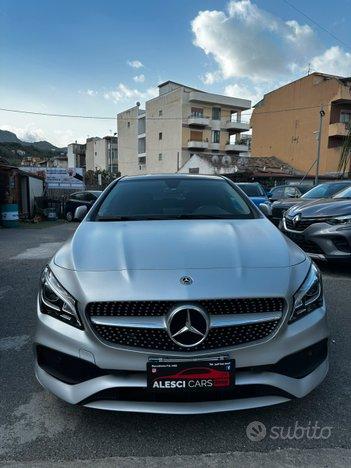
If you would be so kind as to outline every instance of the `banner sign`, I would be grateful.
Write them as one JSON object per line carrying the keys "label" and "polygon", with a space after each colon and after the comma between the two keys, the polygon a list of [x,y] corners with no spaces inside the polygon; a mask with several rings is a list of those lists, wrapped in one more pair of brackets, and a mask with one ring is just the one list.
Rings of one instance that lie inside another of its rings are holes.
{"label": "banner sign", "polygon": [[21,168],[22,171],[30,172],[40,176],[44,177],[46,184],[47,189],[71,189],[84,190],[85,188],[82,168],[51,168],[32,166],[22,167]]}

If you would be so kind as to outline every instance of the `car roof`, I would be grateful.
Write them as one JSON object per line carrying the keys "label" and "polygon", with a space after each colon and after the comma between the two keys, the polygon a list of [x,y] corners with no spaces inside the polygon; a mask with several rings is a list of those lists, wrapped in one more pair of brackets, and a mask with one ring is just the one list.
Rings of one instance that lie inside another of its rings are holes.
{"label": "car roof", "polygon": [[258,182],[236,182],[237,185],[262,185]]}
{"label": "car roof", "polygon": [[312,188],[314,187],[308,184],[297,183],[293,183],[291,184],[283,184],[272,187],[271,190],[278,188],[284,187],[301,187]]}
{"label": "car roof", "polygon": [[340,184],[343,185],[347,184],[351,185],[351,180],[334,180],[336,181],[332,181],[324,182],[317,185],[337,184],[336,185]]}

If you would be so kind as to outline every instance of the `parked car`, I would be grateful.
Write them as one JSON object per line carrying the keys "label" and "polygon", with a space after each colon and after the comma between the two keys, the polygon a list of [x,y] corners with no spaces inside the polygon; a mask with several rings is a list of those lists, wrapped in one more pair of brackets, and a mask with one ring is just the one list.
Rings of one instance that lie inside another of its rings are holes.
{"label": "parked car", "polygon": [[295,198],[299,198],[306,192],[311,189],[311,185],[294,184],[288,185],[282,185],[273,187],[267,194],[270,201],[272,202],[284,199]]}
{"label": "parked car", "polygon": [[269,200],[266,192],[260,183],[255,182],[253,183],[245,183],[239,182],[241,183],[237,183],[237,184],[241,190],[243,190],[246,195],[252,200],[254,204],[258,207],[263,203],[270,205],[270,201]]}
{"label": "parked car", "polygon": [[272,220],[274,224],[279,225],[282,220],[283,214],[286,211],[291,207],[297,205],[302,205],[309,202],[317,199],[321,199],[330,198],[338,192],[346,188],[351,186],[351,180],[344,180],[342,181],[337,181],[322,183],[314,187],[308,191],[299,198],[295,199],[288,198],[277,201],[272,204]]}
{"label": "parked car", "polygon": [[282,231],[313,258],[324,260],[346,260],[351,261],[351,187],[349,187],[338,193],[332,198],[323,200],[317,200],[301,206],[296,206],[291,208],[284,214],[282,226]]}
{"label": "parked car", "polygon": [[82,191],[76,192],[71,194],[65,205],[65,216],[66,220],[70,222],[73,221],[76,209],[80,206],[85,206],[89,208],[93,205],[102,192],[100,191]]}
{"label": "parked car", "polygon": [[[72,238],[56,254],[43,271],[37,307],[37,329],[34,341],[36,377],[43,386],[67,402],[104,410],[189,414],[245,409],[280,403],[305,396],[324,380],[328,369],[328,332],[320,273],[309,257],[277,229],[234,183],[224,177],[177,174],[123,177],[111,183],[84,219],[88,208],[80,206],[76,215],[83,220]],[[217,389],[211,369],[230,373]],[[192,379],[183,379],[179,371],[192,373]],[[193,374],[196,367],[202,368],[200,377]],[[173,378],[161,380],[164,375]]]}

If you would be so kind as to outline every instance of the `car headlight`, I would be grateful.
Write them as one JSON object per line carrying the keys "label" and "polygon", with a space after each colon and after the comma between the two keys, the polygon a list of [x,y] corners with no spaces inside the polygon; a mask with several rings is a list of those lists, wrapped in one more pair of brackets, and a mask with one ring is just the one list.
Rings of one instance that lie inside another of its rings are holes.
{"label": "car headlight", "polygon": [[332,218],[327,221],[330,224],[346,224],[351,223],[351,215],[346,215],[342,216],[339,216]]}
{"label": "car headlight", "polygon": [[294,296],[293,311],[288,323],[293,322],[306,315],[319,307],[323,304],[323,295],[322,280],[320,271],[313,262],[307,276],[303,283],[295,294]]}
{"label": "car headlight", "polygon": [[82,323],[79,316],[76,306],[76,301],[63,287],[57,280],[48,266],[46,266],[42,272],[39,296],[40,302],[40,308],[42,313],[46,314],[73,326],[80,329],[83,329]]}

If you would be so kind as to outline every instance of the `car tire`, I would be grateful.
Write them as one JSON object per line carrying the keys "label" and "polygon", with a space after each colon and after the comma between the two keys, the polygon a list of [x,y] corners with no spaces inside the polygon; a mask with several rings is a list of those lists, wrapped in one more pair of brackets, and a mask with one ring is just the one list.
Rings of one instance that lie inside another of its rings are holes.
{"label": "car tire", "polygon": [[68,222],[72,222],[73,220],[73,216],[72,212],[68,211],[66,214],[66,219]]}

